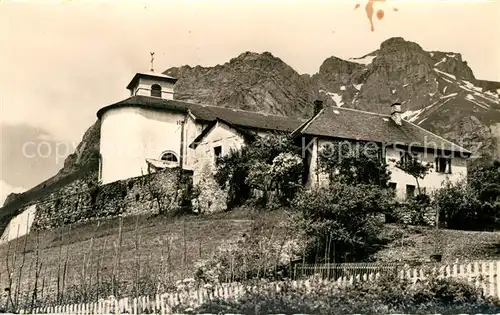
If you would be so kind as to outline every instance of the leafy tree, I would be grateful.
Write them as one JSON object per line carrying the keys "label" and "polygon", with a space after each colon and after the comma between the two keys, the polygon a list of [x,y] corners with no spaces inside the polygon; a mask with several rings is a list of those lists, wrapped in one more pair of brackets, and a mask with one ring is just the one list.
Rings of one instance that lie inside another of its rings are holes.
{"label": "leafy tree", "polygon": [[479,200],[485,203],[493,203],[497,202],[500,196],[500,161],[489,159],[481,159],[471,165],[468,176],[468,185],[477,192]]}
{"label": "leafy tree", "polygon": [[303,171],[302,167],[303,167],[302,159],[298,155],[290,153],[280,153],[277,157],[273,159],[272,164],[268,164],[257,160],[250,166],[249,173],[246,182],[250,187],[261,190],[264,194],[260,201],[265,205],[269,199],[268,192],[274,188],[277,194],[277,199],[281,205],[289,205],[289,204],[301,186],[301,176]]}
{"label": "leafy tree", "polygon": [[474,230],[482,230],[488,227],[500,227],[500,162],[486,159],[482,159],[476,162],[470,167],[467,179],[456,183],[446,182],[445,185],[434,194],[434,203],[439,209],[441,219],[446,222],[447,226],[451,228]]}
{"label": "leafy tree", "polygon": [[356,261],[366,259],[380,241],[379,236],[382,223],[378,216],[389,212],[393,204],[393,199],[389,191],[377,185],[368,185],[364,184],[352,185],[333,181],[329,187],[323,187],[312,190],[303,191],[297,196],[293,207],[302,212],[302,219],[298,222],[306,236],[306,257],[308,261]]}
{"label": "leafy tree", "polygon": [[420,189],[419,179],[423,180],[430,171],[434,164],[424,162],[419,160],[415,155],[409,153],[405,155],[405,158],[398,160],[391,159],[392,162],[395,162],[395,166],[403,171],[409,175],[415,178],[416,182],[417,188],[419,195],[422,194],[421,187]]}
{"label": "leafy tree", "polygon": [[248,159],[248,147],[243,147],[239,150],[235,150],[231,149],[229,153],[217,159],[217,170],[215,174],[215,179],[222,189],[227,189],[227,205],[229,209],[242,204],[250,197],[250,188],[245,180],[247,178],[249,170]]}
{"label": "leafy tree", "polygon": [[378,146],[372,146],[371,143],[358,143],[354,144],[348,141],[341,141],[323,146],[320,150],[320,170],[328,174],[331,182],[338,181],[345,183],[358,184],[369,184],[378,185],[386,188],[391,174],[384,159],[382,159],[381,150]]}
{"label": "leafy tree", "polygon": [[292,140],[281,134],[275,134],[260,138],[238,150],[231,150],[228,154],[218,158],[215,178],[218,184],[224,189],[228,189],[228,209],[242,204],[251,198],[251,190],[255,188],[261,190],[265,193],[264,203],[267,203],[267,192],[275,187],[280,201],[285,204],[290,201],[297,190],[300,182],[300,176],[302,172],[302,165],[300,155],[300,147],[296,146]]}

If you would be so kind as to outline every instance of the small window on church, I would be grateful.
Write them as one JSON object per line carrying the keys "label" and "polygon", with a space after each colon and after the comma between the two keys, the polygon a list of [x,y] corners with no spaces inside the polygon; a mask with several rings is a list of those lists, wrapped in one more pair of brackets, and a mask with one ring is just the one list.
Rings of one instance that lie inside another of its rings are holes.
{"label": "small window on church", "polygon": [[154,97],[161,97],[162,92],[161,90],[161,86],[157,84],[153,84],[151,87],[151,96]]}
{"label": "small window on church", "polygon": [[162,161],[171,162],[178,162],[178,158],[177,157],[174,153],[170,152],[166,152],[161,155],[161,159]]}

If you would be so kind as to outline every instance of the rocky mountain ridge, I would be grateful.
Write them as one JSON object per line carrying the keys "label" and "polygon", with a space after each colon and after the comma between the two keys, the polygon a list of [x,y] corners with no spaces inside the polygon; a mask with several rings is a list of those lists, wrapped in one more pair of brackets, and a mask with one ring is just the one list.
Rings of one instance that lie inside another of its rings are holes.
{"label": "rocky mountain ridge", "polygon": [[224,64],[213,67],[185,66],[167,69],[164,73],[179,78],[176,88],[176,98],[193,102],[211,104],[226,107],[233,107],[276,114],[309,117],[312,113],[311,102],[320,97],[330,106],[342,106],[388,114],[390,105],[397,101],[403,103],[404,118],[475,151],[481,141],[480,152],[492,151],[492,144],[489,126],[500,121],[500,99],[497,90],[500,86],[499,82],[477,80],[472,70],[459,53],[432,51],[426,51],[418,44],[396,37],[383,41],[379,49],[359,58],[344,60],[334,56],[327,58],[320,67],[318,72],[312,75],[298,73],[280,59],[267,52],[261,54],[246,52]]}
{"label": "rocky mountain ridge", "polygon": [[184,101],[228,107],[235,107],[246,110],[289,116],[306,116],[311,114],[312,104],[317,94],[307,77],[301,76],[292,68],[280,59],[267,52],[261,54],[246,52],[224,64],[213,67],[195,67],[185,66],[168,69],[163,73],[180,79],[175,86],[175,98]]}

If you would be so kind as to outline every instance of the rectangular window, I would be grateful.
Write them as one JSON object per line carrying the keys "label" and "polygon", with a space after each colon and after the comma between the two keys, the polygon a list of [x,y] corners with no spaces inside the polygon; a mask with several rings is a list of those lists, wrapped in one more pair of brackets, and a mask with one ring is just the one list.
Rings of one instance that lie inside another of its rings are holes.
{"label": "rectangular window", "polygon": [[413,185],[406,185],[406,199],[411,199],[415,197],[415,186]]}
{"label": "rectangular window", "polygon": [[441,173],[451,173],[451,158],[437,157],[435,162],[436,164],[436,172]]}
{"label": "rectangular window", "polygon": [[397,186],[397,184],[393,182],[390,182],[389,184],[389,188],[394,191],[396,190]]}
{"label": "rectangular window", "polygon": [[217,158],[221,156],[222,154],[222,146],[217,146],[213,148],[214,150],[214,160],[217,161]]}
{"label": "rectangular window", "polygon": [[418,159],[418,154],[413,152],[400,152],[400,162],[402,166],[406,166],[412,163],[413,161]]}

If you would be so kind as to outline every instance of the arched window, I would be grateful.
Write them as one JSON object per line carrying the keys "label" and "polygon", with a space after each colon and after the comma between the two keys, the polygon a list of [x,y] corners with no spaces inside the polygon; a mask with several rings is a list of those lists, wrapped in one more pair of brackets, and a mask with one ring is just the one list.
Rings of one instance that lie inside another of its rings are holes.
{"label": "arched window", "polygon": [[161,159],[162,161],[171,162],[178,162],[178,159],[176,154],[170,151],[169,151],[162,153],[160,160]]}
{"label": "arched window", "polygon": [[156,97],[161,97],[161,86],[157,84],[153,84],[151,87],[151,96]]}

